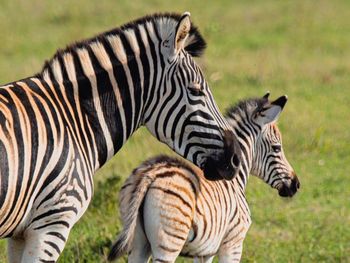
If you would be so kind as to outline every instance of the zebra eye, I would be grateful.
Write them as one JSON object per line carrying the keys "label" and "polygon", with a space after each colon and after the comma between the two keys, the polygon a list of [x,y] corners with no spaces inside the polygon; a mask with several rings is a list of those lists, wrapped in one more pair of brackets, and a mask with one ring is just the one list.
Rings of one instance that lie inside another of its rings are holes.
{"label": "zebra eye", "polygon": [[275,153],[279,153],[281,150],[281,145],[272,145],[272,149]]}
{"label": "zebra eye", "polygon": [[188,88],[191,94],[195,96],[201,96],[205,95],[203,91],[202,86],[198,83],[194,83],[190,84]]}

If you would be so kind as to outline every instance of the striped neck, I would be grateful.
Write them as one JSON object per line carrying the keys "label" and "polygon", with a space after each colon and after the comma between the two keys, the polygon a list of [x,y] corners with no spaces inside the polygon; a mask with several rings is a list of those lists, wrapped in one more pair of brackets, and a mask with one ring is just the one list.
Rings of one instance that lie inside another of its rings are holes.
{"label": "striped neck", "polygon": [[241,140],[239,138],[239,142],[241,146],[242,152],[242,160],[241,167],[239,173],[239,175],[235,178],[243,191],[245,191],[246,186],[248,182],[249,177],[252,167],[252,157],[254,153],[253,151],[254,145],[250,145],[249,147],[243,148],[245,146]]}
{"label": "striped neck", "polygon": [[[80,133],[89,146],[85,147],[86,151],[94,150],[93,166],[97,169],[113,156],[140,125],[146,124],[151,133],[161,141],[173,148],[175,132],[171,128],[172,134],[165,136],[159,133],[160,128],[159,121],[169,121],[164,116],[160,102],[166,94],[166,88],[172,84],[176,83],[185,87],[183,81],[179,83],[169,77],[170,63],[175,66],[181,50],[190,56],[199,56],[205,48],[205,42],[196,28],[192,25],[185,42],[177,49],[176,34],[181,16],[174,14],[157,14],[144,17],[92,38],[75,44],[57,52],[51,60],[47,62],[38,77],[43,80],[60,93],[59,98],[67,104],[62,112],[73,115],[66,117],[68,123],[75,122],[73,133]],[[182,154],[182,149],[175,149],[178,153]],[[169,124],[163,127],[173,127]],[[182,74],[181,79],[186,76]],[[184,104],[183,109],[187,109]]]}
{"label": "striped neck", "polygon": [[[97,153],[94,166],[96,170],[115,154],[132,134],[142,123],[144,109],[148,101],[150,86],[155,86],[157,77],[153,68],[158,67],[156,59],[152,60],[152,56],[156,57],[154,44],[147,40],[151,38],[156,38],[155,30],[151,31],[154,35],[148,32],[146,37],[144,28],[139,27],[139,30],[129,31],[122,33],[107,35],[103,38],[74,47],[56,55],[44,68],[41,77],[59,92],[61,92],[71,116],[68,121],[74,120],[77,124],[74,132],[81,133],[83,137]],[[151,66],[152,61],[156,66]],[[143,39],[142,44],[138,40]]]}
{"label": "striped neck", "polygon": [[255,144],[257,137],[257,133],[253,125],[249,125],[249,123],[242,116],[238,114],[233,114],[235,115],[230,115],[227,119],[230,125],[233,129],[235,136],[238,140],[242,151],[241,166],[239,171],[239,175],[234,179],[240,187],[240,189],[244,192],[247,184],[252,167],[252,164],[255,153]]}

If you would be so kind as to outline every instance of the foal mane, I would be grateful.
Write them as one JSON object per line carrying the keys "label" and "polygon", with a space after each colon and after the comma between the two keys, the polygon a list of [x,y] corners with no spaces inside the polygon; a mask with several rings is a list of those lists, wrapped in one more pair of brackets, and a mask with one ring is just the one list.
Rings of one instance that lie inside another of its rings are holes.
{"label": "foal mane", "polygon": [[241,115],[239,116],[244,117],[250,116],[255,112],[262,110],[264,106],[268,101],[267,99],[263,98],[247,98],[249,99],[242,100],[230,107],[226,110],[225,117],[229,118],[233,118],[237,115]]}

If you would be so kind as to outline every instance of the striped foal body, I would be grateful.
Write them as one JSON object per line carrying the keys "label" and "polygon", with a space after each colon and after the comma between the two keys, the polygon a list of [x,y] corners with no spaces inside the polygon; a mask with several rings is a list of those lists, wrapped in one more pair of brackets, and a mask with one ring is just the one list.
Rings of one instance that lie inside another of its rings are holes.
{"label": "striped foal body", "polygon": [[189,164],[174,158],[163,156],[150,159],[134,170],[123,186],[120,192],[120,210],[124,228],[112,248],[109,258],[112,260],[129,251],[129,262],[137,263],[147,262],[151,255],[154,262],[175,262],[176,257],[180,255],[194,257],[196,262],[211,262],[215,255],[219,255],[219,262],[239,262],[241,257],[243,241],[251,223],[250,212],[245,196],[245,189],[249,174],[254,174],[279,191],[282,196],[293,196],[299,186],[299,182],[292,168],[284,156],[281,144],[281,136],[275,122],[286,101],[286,97],[282,97],[272,103],[268,102],[267,96],[260,99],[250,99],[242,102],[228,111],[227,119],[239,139],[242,151],[242,166],[237,177],[230,181],[209,181],[205,179],[202,171]]}
{"label": "striped foal body", "polygon": [[228,125],[217,109],[202,73],[192,57],[200,55],[206,45],[196,28],[191,25],[189,13],[180,16],[171,14],[156,15],[143,18],[91,39],[73,45],[57,53],[44,67],[41,74],[0,87],[0,238],[8,237],[9,262],[55,262],[63,249],[71,228],[86,210],[93,194],[93,173],[116,153],[139,126],[145,125],[153,135],[183,156],[199,166],[204,166],[206,161],[224,153],[224,140],[222,131],[227,129]]}

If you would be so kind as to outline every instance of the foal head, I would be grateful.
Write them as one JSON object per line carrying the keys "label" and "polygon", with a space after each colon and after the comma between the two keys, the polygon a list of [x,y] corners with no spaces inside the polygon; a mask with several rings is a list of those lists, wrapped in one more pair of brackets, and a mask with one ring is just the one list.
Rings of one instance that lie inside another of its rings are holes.
{"label": "foal head", "polygon": [[282,96],[271,103],[268,99],[268,93],[261,100],[261,102],[255,110],[252,117],[252,121],[258,126],[260,130],[255,143],[255,153],[252,168],[252,173],[265,181],[269,185],[278,190],[280,196],[287,197],[291,197],[296,193],[300,186],[300,183],[293,168],[291,166],[285,156],[282,145],[282,139],[281,134],[277,126],[276,122],[287,101],[287,96]]}

